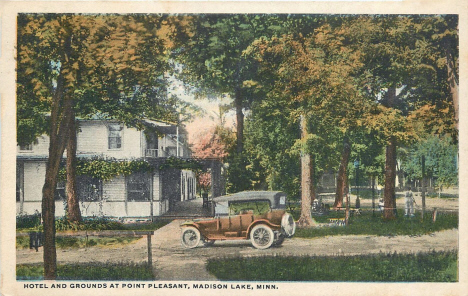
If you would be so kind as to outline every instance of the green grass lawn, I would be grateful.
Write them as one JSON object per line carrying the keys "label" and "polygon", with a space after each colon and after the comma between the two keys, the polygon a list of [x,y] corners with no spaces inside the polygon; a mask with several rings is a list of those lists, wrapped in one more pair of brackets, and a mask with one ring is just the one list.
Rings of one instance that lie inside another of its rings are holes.
{"label": "green grass lawn", "polygon": [[[168,220],[144,223],[124,224],[118,222],[101,219],[99,220],[95,219],[87,220],[81,223],[71,223],[62,219],[58,219],[56,222],[56,227],[58,224],[58,231],[81,231],[86,230],[90,231],[109,230],[136,230],[147,231],[156,230],[166,225],[172,221]],[[72,236],[63,237],[57,234],[56,239],[56,244],[57,248],[81,248],[97,246],[102,247],[116,245],[122,245],[131,243],[141,238],[142,237],[128,237],[124,236],[108,237],[87,237],[82,236],[70,237]],[[16,236],[16,249],[24,249],[29,248],[29,236]],[[27,225],[29,228],[17,228],[17,232],[41,231],[42,227],[30,227],[32,224],[24,223],[21,225]]]}
{"label": "green grass lawn", "polygon": [[[57,280],[154,280],[154,276],[150,267],[145,263],[104,263],[60,264],[57,267]],[[43,280],[43,264],[18,264],[16,270],[17,280]]]}
{"label": "green grass lawn", "polygon": [[[398,211],[397,219],[390,221],[384,221],[377,210],[373,216],[372,211],[363,211],[362,214],[350,217],[350,222],[348,226],[329,226],[304,229],[297,228],[295,237],[309,238],[333,235],[372,235],[385,236],[408,235],[422,235],[446,229],[458,228],[458,213],[440,213],[438,214],[435,224],[432,219],[432,213],[427,213],[423,221],[419,215],[410,218],[404,216],[403,211]],[[328,216],[315,216],[314,219],[320,223],[328,223],[330,218],[344,218],[345,215],[344,211],[336,212],[331,210]]]}
{"label": "green grass lawn", "polygon": [[[128,237],[124,236],[108,237],[89,237],[87,240],[86,237],[66,237],[56,236],[56,247],[60,249],[76,248],[97,247],[106,247],[118,245],[123,245],[127,244],[132,243],[140,239],[142,237]],[[29,248],[29,237],[25,236],[16,236],[16,249],[25,249]]]}
{"label": "green grass lawn", "polygon": [[457,254],[453,252],[434,252],[426,254],[422,253],[416,254],[385,254],[361,256],[313,257],[295,257],[291,256],[283,257],[278,256],[272,257],[232,258],[208,259],[207,270],[221,280],[238,281],[323,281],[346,282],[457,282]]}

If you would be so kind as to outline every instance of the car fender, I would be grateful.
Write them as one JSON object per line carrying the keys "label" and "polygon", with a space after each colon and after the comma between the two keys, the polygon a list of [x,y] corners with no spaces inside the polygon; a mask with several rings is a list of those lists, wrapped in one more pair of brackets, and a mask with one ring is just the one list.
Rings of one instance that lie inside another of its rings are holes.
{"label": "car fender", "polygon": [[183,223],[180,226],[181,228],[184,227],[192,226],[198,229],[199,231],[200,229],[200,228],[198,224],[192,221],[187,221]]}
{"label": "car fender", "polygon": [[247,235],[249,238],[252,228],[259,224],[264,224],[268,226],[274,230],[276,230],[281,229],[281,225],[274,224],[269,221],[270,220],[264,219],[258,219],[251,223],[247,230]]}

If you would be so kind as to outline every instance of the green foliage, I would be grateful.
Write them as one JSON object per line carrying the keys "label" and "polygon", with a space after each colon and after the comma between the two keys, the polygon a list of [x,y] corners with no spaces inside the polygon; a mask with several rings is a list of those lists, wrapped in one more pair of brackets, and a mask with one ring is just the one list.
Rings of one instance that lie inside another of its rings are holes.
{"label": "green foliage", "polygon": [[53,101],[59,103],[67,99],[72,99],[76,116],[84,118],[116,119],[132,127],[143,128],[142,117],[173,122],[178,120],[180,112],[183,120],[189,119],[189,113],[195,109],[193,104],[187,103],[174,95],[168,95],[168,82],[165,75],[173,65],[168,59],[168,54],[177,43],[185,30],[178,16],[166,15],[129,14],[123,15],[107,14],[22,14],[18,15],[17,106],[18,144],[30,144],[40,135],[51,131],[47,114],[51,114]]}
{"label": "green foliage", "polygon": [[[70,264],[61,264],[57,265],[57,280],[97,280],[101,281],[124,280],[154,280],[154,276],[151,268],[145,263],[136,263],[122,262],[118,263],[110,262],[105,263],[91,262],[90,263]],[[43,265],[27,264],[18,264],[16,270],[17,280],[43,280]]]}
{"label": "green foliage", "polygon": [[434,252],[427,253],[407,254],[387,254],[332,257],[328,256],[298,257],[286,256],[242,258],[225,258],[208,260],[207,269],[220,280],[243,281],[314,281],[353,282],[456,282],[458,278],[457,264],[458,256],[456,252]]}
{"label": "green foliage", "polygon": [[156,230],[163,227],[171,222],[171,220],[160,220],[162,221],[157,221],[149,223],[141,223],[125,224],[125,229],[128,230]]}
{"label": "green foliage", "polygon": [[[285,117],[285,114],[280,112],[272,102],[272,105],[262,110],[254,107],[256,111],[246,122],[245,157],[247,174],[250,178],[251,189],[258,189],[278,190],[286,192],[290,198],[299,196],[300,184],[300,171],[299,158],[292,148],[299,134],[298,126],[293,123],[289,123]],[[237,172],[231,172],[231,163],[227,173],[235,177],[245,177]]]}
{"label": "green foliage", "polygon": [[243,191],[247,190],[252,189],[252,184],[255,180],[255,176],[253,175],[251,170],[248,169],[248,160],[245,154],[232,153],[227,159],[229,166],[226,173],[227,180],[226,181],[226,188],[227,192],[232,193]]}
{"label": "green foliage", "polygon": [[[71,222],[65,218],[57,218],[55,221],[56,231],[73,231],[88,230],[92,231],[107,230],[156,230],[168,224],[171,220],[164,220],[151,223],[143,223],[125,224],[106,217],[87,217],[89,218],[84,218],[82,222]],[[40,214],[38,214],[27,216],[25,215],[21,216],[17,216],[17,221],[25,221],[23,222],[17,222],[16,227],[17,230],[22,230],[42,231],[42,227],[40,219]]]}
{"label": "green foliage", "polygon": [[28,236],[17,236],[16,239],[16,249],[25,249],[29,248],[30,244],[30,240]]}
{"label": "green foliage", "polygon": [[[119,175],[129,176],[133,173],[138,172],[152,172],[154,168],[147,161],[143,160],[133,160],[129,161],[125,160],[108,159],[94,158],[95,159],[82,160],[78,160],[76,166],[76,171],[77,175],[86,175],[100,180],[107,181]],[[64,167],[60,172],[60,177],[66,179],[66,172]]]}
{"label": "green foliage", "polygon": [[159,167],[160,170],[169,169],[183,169],[197,171],[202,169],[201,165],[197,160],[189,158],[190,159],[185,159],[174,157],[169,157]]}
{"label": "green foliage", "polygon": [[418,180],[422,178],[422,156],[425,156],[425,177],[435,177],[437,186],[450,186],[458,184],[458,145],[452,144],[452,139],[448,136],[442,136],[432,135],[410,147],[408,154],[402,162],[402,168],[407,175],[407,178],[411,180]]}
{"label": "green foliage", "polygon": [[123,224],[109,219],[104,217],[94,217],[85,219],[81,222],[72,222],[65,218],[59,218],[55,220],[55,227],[57,231],[66,231],[73,230],[71,231],[86,230],[121,230],[125,229]]}
{"label": "green foliage", "polygon": [[41,214],[36,210],[34,214],[30,215],[22,214],[16,216],[16,228],[19,229],[29,229],[29,228],[33,229],[38,227],[41,223]]}
{"label": "green foliage", "polygon": [[[76,175],[86,175],[101,180],[106,181],[110,180],[119,175],[128,176],[134,173],[141,172],[146,172],[150,173],[154,171],[155,167],[147,161],[143,160],[120,160],[109,158],[104,159],[102,158],[95,158],[91,159],[78,159],[76,167]],[[160,170],[169,169],[184,169],[196,171],[202,169],[202,167],[195,159],[184,159],[173,157],[169,157],[158,167]],[[62,168],[59,173],[59,179],[64,180],[66,179],[66,169]]]}
{"label": "green foliage", "polygon": [[[68,249],[72,248],[75,249],[93,247],[98,247],[121,246],[127,244],[132,243],[141,238],[142,237],[128,237],[124,236],[120,237],[93,237],[85,238],[87,237],[60,236],[56,236],[56,247],[60,249]],[[16,249],[29,249],[29,236],[16,236]]]}
{"label": "green foliage", "polygon": [[[389,221],[384,221],[377,209],[374,217],[371,210],[366,210],[360,215],[356,215],[350,218],[350,224],[345,227],[324,227],[308,229],[297,229],[294,237],[302,237],[307,238],[320,237],[332,235],[372,235],[385,236],[408,235],[420,235],[427,234],[447,229],[458,228],[458,214],[450,213],[439,213],[435,224],[432,220],[432,213],[426,213],[425,219],[422,222],[419,216],[410,218],[404,217],[403,211],[399,211],[396,219]],[[328,218],[344,218],[345,213],[342,211],[331,216],[319,216],[313,217],[320,223],[328,223]]]}
{"label": "green foliage", "polygon": [[99,247],[120,246],[132,243],[142,238],[140,237],[91,237],[87,238],[83,237],[69,237],[58,236],[56,239],[56,244],[57,248],[66,249],[72,248],[74,249],[92,247]]}

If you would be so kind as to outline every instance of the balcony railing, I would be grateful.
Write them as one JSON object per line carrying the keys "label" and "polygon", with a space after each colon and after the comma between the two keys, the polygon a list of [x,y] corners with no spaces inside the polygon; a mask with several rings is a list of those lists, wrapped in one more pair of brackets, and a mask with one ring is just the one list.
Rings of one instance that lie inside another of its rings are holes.
{"label": "balcony railing", "polygon": [[145,157],[149,157],[154,158],[158,157],[158,149],[146,149],[145,152]]}

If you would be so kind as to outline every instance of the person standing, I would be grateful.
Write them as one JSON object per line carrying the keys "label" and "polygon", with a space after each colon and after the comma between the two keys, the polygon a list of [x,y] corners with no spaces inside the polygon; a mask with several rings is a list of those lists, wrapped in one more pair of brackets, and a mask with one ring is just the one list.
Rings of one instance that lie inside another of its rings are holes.
{"label": "person standing", "polygon": [[414,204],[415,202],[412,191],[411,190],[407,190],[405,194],[405,216],[415,217],[414,216]]}

